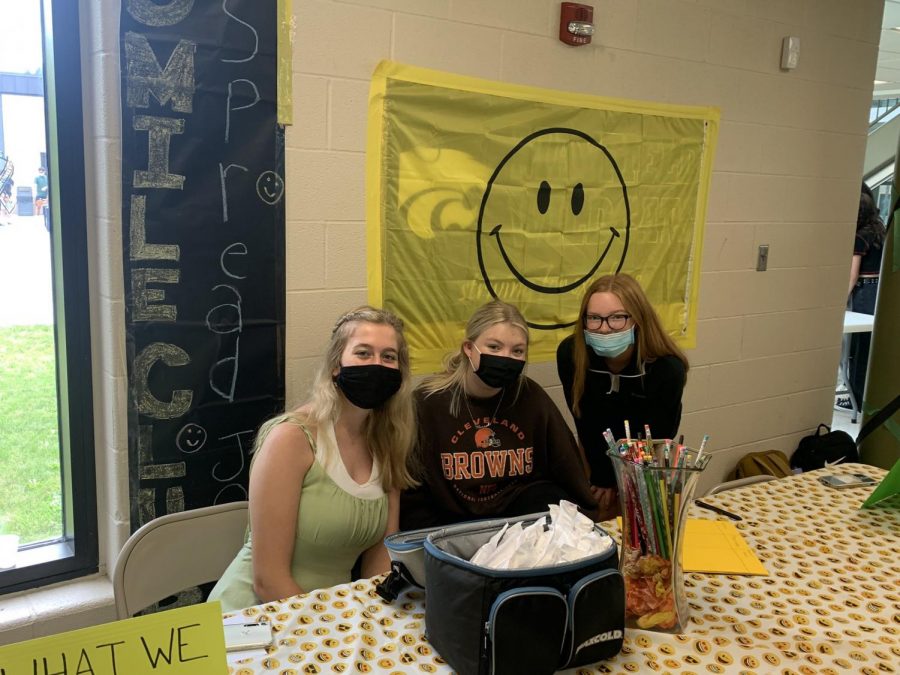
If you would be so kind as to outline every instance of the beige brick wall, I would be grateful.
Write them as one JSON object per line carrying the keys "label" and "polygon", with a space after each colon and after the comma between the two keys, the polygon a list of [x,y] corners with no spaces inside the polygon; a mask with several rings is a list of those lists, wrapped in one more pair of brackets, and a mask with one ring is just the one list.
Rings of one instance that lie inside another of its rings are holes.
{"label": "beige brick wall", "polygon": [[[548,0],[295,0],[296,36],[293,58],[294,125],[287,130],[287,391],[289,405],[301,401],[332,321],[342,310],[365,301],[364,173],[367,94],[371,72],[382,58],[507,82],[658,102],[718,106],[722,113],[703,253],[697,346],[689,355],[693,366],[685,395],[684,432],[690,440],[709,432],[715,457],[700,489],[719,481],[742,453],[761,448],[794,449],[799,438],[830,417],[854,218],[882,8],[882,0],[793,0],[594,0],[596,34],[590,47],[568,48],[556,39],[560,3]],[[91,31],[89,143],[96,182],[95,216],[99,225],[94,258],[97,336],[99,431],[108,457],[120,458],[124,444],[124,359],[121,347],[122,306],[118,145],[117,2],[103,0],[102,7],[86,2]],[[123,461],[101,463],[109,493],[110,550],[115,551],[125,529],[120,501],[127,493]],[[782,37],[800,36],[800,66],[790,73],[778,69]],[[533,364],[529,371],[563,403],[553,364]],[[758,245],[770,245],[769,271],[755,272]]]}
{"label": "beige brick wall", "polygon": [[[364,185],[365,114],[369,78],[377,61],[384,59],[521,84],[661,102],[719,106],[723,114],[703,254],[697,348],[689,354],[693,365],[685,395],[684,433],[692,440],[710,432],[715,458],[699,489],[719,481],[743,452],[771,447],[789,450],[818,423],[830,419],[855,212],[883,1],[867,0],[593,0],[597,33],[591,47],[567,48],[556,40],[559,6],[557,0],[294,0],[297,27],[293,66],[295,125],[287,132],[287,382],[289,402],[298,402],[336,313],[365,300]],[[80,0],[82,19],[91,306],[101,560],[109,570],[128,533],[126,383],[122,265],[118,16],[124,0]],[[110,583],[101,578],[3,600],[8,616],[0,620],[0,644],[112,619]],[[789,74],[778,69],[781,39],[789,34],[801,37],[800,66]],[[529,372],[562,401],[553,363],[531,364]],[[769,272],[754,272],[756,247],[770,244]]]}
{"label": "beige brick wall", "polygon": [[[799,437],[830,417],[853,228],[882,8],[882,0],[593,0],[597,33],[590,47],[570,48],[556,40],[559,3],[553,0],[295,0],[296,36],[293,64],[295,123],[287,132],[287,390],[290,403],[299,401],[333,319],[341,310],[365,301],[364,180],[365,119],[369,78],[377,62],[385,58],[490,79],[611,96],[672,103],[718,106],[723,113],[703,253],[697,348],[692,350],[683,429],[690,440],[710,432],[716,454],[705,483],[717,482],[740,454],[758,448],[793,449]],[[127,533],[125,393],[119,147],[118,0],[80,0],[84,13],[88,167],[93,231],[91,256],[98,456],[104,556],[111,561]],[[779,71],[780,43],[787,34],[801,37],[800,65],[794,72]],[[534,364],[529,370],[562,401],[553,364]],[[769,272],[755,272],[756,247],[770,244]]]}
{"label": "beige brick wall", "polygon": [[[288,278],[288,396],[293,402],[302,397],[328,322],[340,309],[366,298],[363,266],[365,110],[368,81],[375,64],[383,58],[489,79],[617,97],[720,107],[722,119],[703,255],[697,348],[689,353],[693,366],[685,396],[684,432],[690,440],[709,432],[716,455],[700,489],[719,481],[742,453],[761,448],[794,449],[799,438],[830,417],[853,228],[882,7],[879,0],[798,2],[718,0],[605,0],[593,2],[597,32],[591,47],[569,48],[556,39],[559,3],[549,0],[346,1],[297,1],[297,43],[294,55],[296,122],[288,131],[288,267],[299,247],[305,257]],[[781,39],[789,34],[801,37],[800,66],[790,73],[779,70]],[[554,367],[531,365],[531,372],[562,402]],[[769,271],[755,272],[758,245],[770,245]]]}

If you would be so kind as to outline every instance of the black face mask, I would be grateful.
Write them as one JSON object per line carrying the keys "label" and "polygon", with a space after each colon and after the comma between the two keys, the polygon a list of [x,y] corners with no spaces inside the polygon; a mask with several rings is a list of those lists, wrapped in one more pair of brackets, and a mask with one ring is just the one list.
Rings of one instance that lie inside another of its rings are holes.
{"label": "black face mask", "polygon": [[402,375],[399,369],[385,366],[378,364],[369,365],[341,366],[339,372],[334,378],[334,382],[352,404],[362,409],[372,409],[380,406],[390,399],[400,389],[402,382]]}
{"label": "black face mask", "polygon": [[475,373],[488,387],[503,388],[515,382],[521,374],[525,365],[525,361],[509,357],[487,354],[481,354],[479,366]]}

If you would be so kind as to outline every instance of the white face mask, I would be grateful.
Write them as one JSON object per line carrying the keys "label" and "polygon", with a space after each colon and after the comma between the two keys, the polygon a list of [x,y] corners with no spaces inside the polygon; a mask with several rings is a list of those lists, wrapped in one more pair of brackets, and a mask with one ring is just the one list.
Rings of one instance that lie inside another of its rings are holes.
{"label": "white face mask", "polygon": [[597,355],[606,358],[613,358],[618,356],[625,352],[634,342],[634,325],[628,329],[620,332],[607,334],[595,333],[585,330],[584,331],[585,342],[590,346]]}

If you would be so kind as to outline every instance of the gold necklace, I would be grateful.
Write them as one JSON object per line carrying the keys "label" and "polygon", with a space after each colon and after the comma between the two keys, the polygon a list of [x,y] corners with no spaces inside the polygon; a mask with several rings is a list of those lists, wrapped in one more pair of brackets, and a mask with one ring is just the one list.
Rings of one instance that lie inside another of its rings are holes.
{"label": "gold necklace", "polygon": [[505,392],[505,390],[501,388],[500,400],[499,398],[498,403],[487,424],[480,425],[476,422],[469,405],[467,392],[465,391],[465,387],[463,387],[463,395],[468,414],[474,426],[479,429],[490,428],[493,420],[496,416],[502,403]]}

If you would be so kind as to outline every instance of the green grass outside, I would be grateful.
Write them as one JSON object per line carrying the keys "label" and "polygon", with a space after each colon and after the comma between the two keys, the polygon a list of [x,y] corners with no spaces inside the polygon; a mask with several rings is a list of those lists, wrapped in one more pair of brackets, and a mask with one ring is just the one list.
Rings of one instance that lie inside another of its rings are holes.
{"label": "green grass outside", "polygon": [[54,341],[52,325],[0,327],[0,533],[19,534],[21,544],[54,538],[61,535],[61,497]]}

